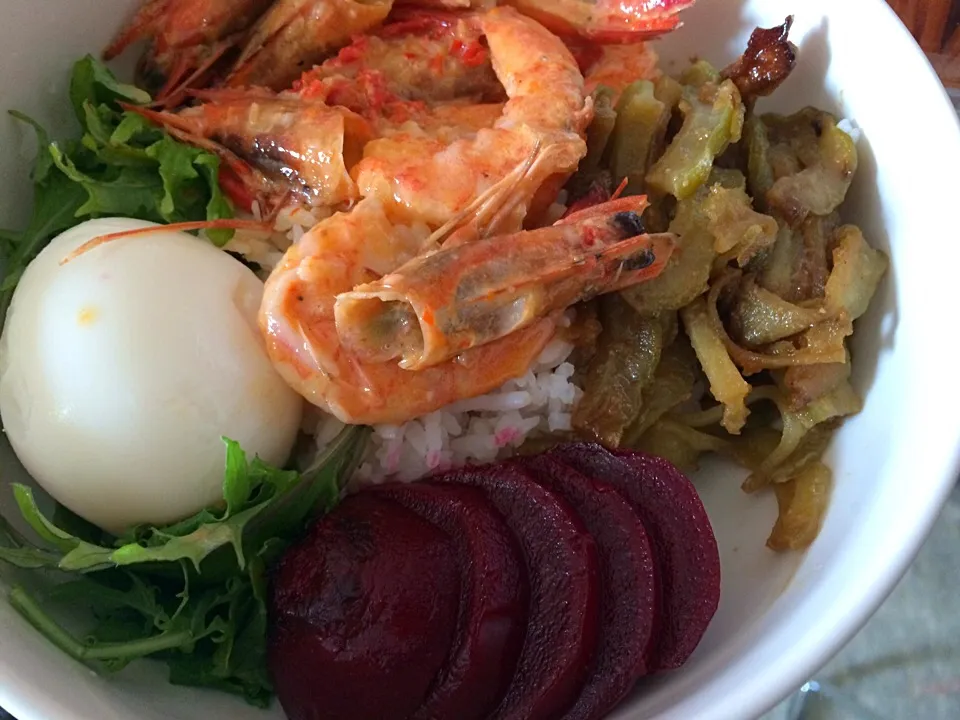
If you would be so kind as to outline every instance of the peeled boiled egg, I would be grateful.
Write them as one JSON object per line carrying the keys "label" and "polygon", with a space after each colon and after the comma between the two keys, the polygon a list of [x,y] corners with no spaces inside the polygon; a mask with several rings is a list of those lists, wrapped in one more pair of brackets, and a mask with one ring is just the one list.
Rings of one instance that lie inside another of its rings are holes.
{"label": "peeled boiled egg", "polygon": [[29,264],[14,294],[0,343],[0,414],[11,445],[28,472],[54,498],[86,520],[115,533],[139,523],[161,524],[176,521],[221,501],[226,437],[238,441],[251,460],[255,454],[271,464],[283,464],[292,450],[304,403],[271,366],[256,325],[263,284],[247,267],[202,239],[167,229],[101,243],[63,263],[70,253],[97,236],[156,226],[144,221],[115,218],[87,221],[59,235]]}

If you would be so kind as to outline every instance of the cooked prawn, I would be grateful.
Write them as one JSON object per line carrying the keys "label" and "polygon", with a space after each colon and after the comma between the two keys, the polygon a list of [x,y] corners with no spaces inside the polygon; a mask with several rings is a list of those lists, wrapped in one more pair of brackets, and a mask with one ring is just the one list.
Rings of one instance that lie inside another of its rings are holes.
{"label": "cooked prawn", "polygon": [[526,200],[517,204],[514,227],[504,226],[503,231],[516,230],[541,197],[549,198],[547,205],[587,151],[583,135],[592,117],[592,104],[583,91],[583,78],[575,61],[563,42],[536,22],[509,8],[497,8],[477,17],[490,50],[493,67],[509,99],[493,126],[447,144],[417,131],[402,132],[373,140],[364,148],[364,157],[351,172],[363,197],[377,197],[391,213],[409,222],[422,221],[433,227],[444,224],[540,148],[536,168],[524,177],[524,187],[516,189]]}
{"label": "cooked prawn", "polygon": [[288,89],[304,70],[324,60],[349,43],[352,37],[363,34],[383,22],[392,8],[393,0],[276,0],[252,30],[250,37],[226,82],[228,86],[262,86],[278,91]]}
{"label": "cooked prawn", "polygon": [[369,123],[350,110],[292,96],[277,96],[267,91],[247,90],[220,90],[201,93],[205,103],[174,113],[131,107],[135,111],[164,126],[183,140],[209,149],[220,155],[246,186],[249,195],[272,205],[272,200],[294,194],[308,205],[327,206],[353,202],[357,199],[357,189],[347,170],[361,158],[363,145],[374,135]]}
{"label": "cooked prawn", "polygon": [[503,0],[502,4],[511,5],[523,13],[539,21],[554,32],[565,35],[577,35],[592,40],[605,43],[634,42],[655,37],[680,27],[679,13],[693,5],[696,0]]}
{"label": "cooked prawn", "polygon": [[[263,86],[278,91],[287,89],[302,73],[385,21],[395,5],[394,0],[147,0],[105,51],[105,59],[113,58],[136,40],[148,38],[153,41],[139,64],[140,81],[161,100],[186,87],[202,87],[223,76],[221,71],[213,72],[215,65],[243,46],[225,82],[230,86]],[[557,33],[602,42],[632,42],[666,33],[679,26],[679,13],[693,4],[694,0],[500,0],[499,5],[511,5]],[[401,14],[410,8],[485,11],[497,4],[497,0],[396,0]]]}
{"label": "cooked prawn", "polygon": [[659,275],[673,251],[674,236],[645,234],[639,215],[646,205],[646,197],[628,197],[598,205],[567,217],[550,227],[463,243],[454,242],[433,253],[417,257],[377,281],[338,295],[334,310],[338,333],[344,348],[365,362],[385,362],[399,358],[402,369],[419,370],[448,360],[470,349],[512,334],[557,311],[608,292],[623,289]]}
{"label": "cooked prawn", "polygon": [[499,341],[471,350],[460,358],[417,373],[402,370],[396,363],[364,363],[341,346],[333,313],[336,295],[389,272],[418,253],[428,231],[395,225],[377,199],[363,199],[350,213],[338,213],[318,224],[291,247],[267,281],[259,318],[269,356],[284,379],[310,402],[349,424],[399,423],[430,412],[457,399],[482,394],[525,372],[554,334],[554,321],[547,319]]}
{"label": "cooked prawn", "polygon": [[444,12],[409,11],[391,15],[391,21],[374,34],[358,37],[334,57],[305,73],[293,87],[303,96],[322,99],[330,104],[346,106],[366,116],[383,115],[383,106],[399,101],[418,101],[432,104],[457,100],[462,103],[496,102],[505,99],[503,88],[493,70],[489,50],[482,42],[482,32],[475,15]]}
{"label": "cooked prawn", "polygon": [[150,45],[138,64],[138,81],[158,99],[163,100],[174,90],[207,69],[229,49],[239,42],[240,34],[254,23],[261,14],[269,8],[274,0],[147,0],[103,52],[104,58],[109,60],[119,55],[131,44],[143,39],[150,39]]}
{"label": "cooked prawn", "polygon": [[[204,103],[175,113],[139,111],[179,133],[185,139],[236,159],[231,165],[242,189],[230,195],[261,199],[261,204],[288,191],[311,204],[332,206],[357,200],[356,186],[347,171],[360,159],[362,145],[373,137],[414,136],[438,151],[456,140],[492,126],[504,107],[498,103],[473,103],[480,100],[504,98],[504,90],[493,71],[489,52],[479,41],[482,33],[476,18],[421,12],[384,27],[382,37],[362,37],[303,78],[293,90],[277,94],[264,88],[242,88],[192,92]],[[368,120],[365,125],[351,110]]]}
{"label": "cooked prawn", "polygon": [[[535,315],[509,334],[489,337],[454,357],[411,372],[395,361],[368,361],[343,344],[336,317],[336,296],[385,275],[418,256],[427,241],[426,228],[398,226],[378,199],[366,198],[349,213],[338,213],[321,222],[290,248],[267,281],[260,312],[260,323],[270,358],[284,379],[310,402],[349,424],[401,423],[459,400],[481,395],[526,372],[556,330],[559,313],[550,311],[562,302],[539,306]],[[643,210],[644,197],[621,198],[605,209],[595,208],[565,225],[538,231],[540,249],[555,243],[560,254],[574,235],[581,246],[588,245],[601,228],[621,238],[640,232],[638,210]],[[463,229],[469,235],[490,228],[490,220],[502,214],[502,197],[517,185],[509,177]],[[624,245],[637,253],[619,258],[628,267],[631,257],[643,266],[652,261],[647,237]],[[555,282],[551,269],[543,267],[541,276],[534,269],[524,284],[532,287]],[[585,263],[582,277],[575,270],[567,274],[568,286],[579,285],[581,289],[590,282],[590,263]],[[529,235],[512,236],[510,243],[523,248]]]}
{"label": "cooked prawn", "polygon": [[554,32],[564,35],[575,35],[595,41],[616,43],[629,42],[652,38],[671,31],[680,26],[679,13],[693,5],[696,0],[398,0],[398,4],[454,9],[466,8],[479,9],[488,9],[495,5],[508,5],[539,21]]}

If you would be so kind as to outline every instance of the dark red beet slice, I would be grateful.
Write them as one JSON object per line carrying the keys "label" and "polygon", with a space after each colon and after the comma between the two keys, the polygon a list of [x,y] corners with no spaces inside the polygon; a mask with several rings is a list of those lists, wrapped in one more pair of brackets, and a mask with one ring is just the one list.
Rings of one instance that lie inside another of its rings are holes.
{"label": "dark red beet slice", "polygon": [[478,720],[487,716],[502,698],[514,673],[526,629],[527,584],[523,558],[514,536],[495,507],[480,489],[462,485],[431,483],[388,483],[370,491],[386,496],[438,526],[452,538],[461,572],[460,614],[451,653],[422,706],[412,717],[416,720],[435,720],[439,718]]}
{"label": "dark red beet slice", "polygon": [[658,585],[650,541],[638,516],[617,490],[608,484],[583,475],[549,456],[540,455],[522,458],[519,463],[531,472],[540,484],[561,495],[575,510],[594,539],[598,550],[601,586],[598,648],[586,681],[575,703],[563,716],[564,720],[595,720],[604,716],[626,696],[640,677],[648,672],[656,638]]}
{"label": "dark red beet slice", "polygon": [[495,465],[476,469],[464,469],[444,476],[443,481],[477,486],[484,490],[516,536],[523,551],[530,590],[527,631],[514,676],[502,702],[492,715],[499,720],[545,720],[559,717],[576,699],[595,651],[599,602],[598,560],[595,544],[579,517],[561,497],[537,483],[516,466]]}
{"label": "dark red beet slice", "polygon": [[662,591],[659,638],[657,642],[655,670],[673,669],[682,665],[698,645],[717,608],[720,592],[720,565],[717,544],[706,511],[692,483],[668,461],[639,454],[625,453],[618,458],[596,443],[578,443],[559,446],[550,451],[550,455],[582,473],[611,484],[621,492],[637,512],[653,543]]}
{"label": "dark red beet slice", "polygon": [[460,597],[459,574],[451,541],[441,530],[393,501],[363,493],[350,497],[312,527],[307,537],[287,552],[274,573],[270,599],[271,623],[267,661],[280,702],[289,720],[398,720],[409,717],[422,703],[451,646]]}

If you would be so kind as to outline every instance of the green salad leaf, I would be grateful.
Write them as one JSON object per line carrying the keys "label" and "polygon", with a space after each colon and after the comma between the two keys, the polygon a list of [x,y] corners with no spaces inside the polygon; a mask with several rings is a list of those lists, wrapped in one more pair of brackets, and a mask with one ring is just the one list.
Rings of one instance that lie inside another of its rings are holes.
{"label": "green salad leaf", "polygon": [[[24,520],[48,548],[31,543],[5,520],[0,517],[0,560],[25,570],[51,570],[61,580],[38,592],[15,585],[9,599],[14,608],[61,650],[101,672],[117,671],[138,658],[151,656],[167,662],[171,683],[221,689],[244,697],[253,704],[265,706],[273,695],[266,668],[267,609],[265,572],[312,519],[336,506],[343,484],[357,466],[366,441],[367,429],[350,425],[302,472],[273,467],[256,458],[250,461],[237,443],[227,438],[222,503],[179,522],[163,526],[140,526],[114,538],[59,506],[51,519],[43,515],[30,488],[15,483],[12,490]],[[83,638],[75,637],[57,618],[59,607],[89,607],[96,621]]]}
{"label": "green salad leaf", "polygon": [[[162,223],[172,223],[233,218],[233,209],[219,186],[220,160],[216,155],[180,142],[133,111],[121,106],[142,106],[151,102],[150,95],[138,88],[119,82],[106,66],[89,54],[74,64],[68,94],[81,131],[78,139],[54,142],[37,122],[17,111],[9,111],[13,117],[34,129],[39,150],[32,173],[34,204],[30,221],[23,231],[0,230],[0,242],[4,271],[0,289],[0,320],[4,317],[14,290],[27,265],[55,235],[93,217],[122,216]],[[211,229],[206,235],[220,247],[232,237],[233,230]]]}

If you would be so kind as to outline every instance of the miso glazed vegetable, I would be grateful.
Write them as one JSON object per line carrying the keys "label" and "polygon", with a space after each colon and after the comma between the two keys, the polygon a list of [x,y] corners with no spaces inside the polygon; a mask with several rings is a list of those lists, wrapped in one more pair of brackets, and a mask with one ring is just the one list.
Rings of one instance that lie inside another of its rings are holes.
{"label": "miso glazed vegetable", "polygon": [[[701,59],[674,78],[637,82],[624,92],[603,153],[613,181],[626,180],[626,194],[644,191],[651,201],[643,219],[651,229],[668,229],[676,238],[674,251],[659,277],[603,299],[596,351],[583,377],[584,394],[573,416],[573,433],[613,448],[627,447],[665,457],[686,470],[695,469],[703,453],[721,453],[751,470],[742,488],[749,493],[773,486],[781,514],[767,544],[776,551],[803,549],[815,539],[827,506],[832,475],[820,459],[843,419],[859,412],[863,401],[850,381],[857,364],[847,344],[856,320],[866,312],[889,266],[885,254],[872,246],[859,228],[845,221],[843,203],[857,170],[856,140],[845,124],[825,110],[807,107],[787,116],[758,112],[756,101],[778,89],[797,62],[797,48],[787,39],[792,17],[781,27],[755,30],[744,56],[720,72]],[[679,327],[664,324],[679,318]]]}

